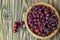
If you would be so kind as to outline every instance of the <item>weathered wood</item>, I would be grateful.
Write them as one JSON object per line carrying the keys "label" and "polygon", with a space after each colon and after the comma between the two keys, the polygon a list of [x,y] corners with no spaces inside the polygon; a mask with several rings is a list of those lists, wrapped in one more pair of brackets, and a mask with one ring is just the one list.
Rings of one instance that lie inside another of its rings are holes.
{"label": "weathered wood", "polygon": [[[38,39],[32,36],[27,30],[27,29],[22,26],[20,26],[19,31],[17,33],[13,33],[13,25],[15,21],[19,21],[19,22],[23,20],[23,18],[22,20],[23,13],[24,15],[29,7],[30,6],[36,3],[41,2],[46,2],[50,4],[56,8],[58,11],[60,15],[60,0],[0,0],[0,40],[41,40],[39,39]],[[46,40],[60,40],[60,33],[59,35],[60,32],[58,32],[57,35],[56,35],[53,37],[49,39],[45,39]],[[6,16],[9,15],[9,17]],[[8,19],[9,18],[11,19]],[[44,40],[44,39],[43,39],[43,40]]]}

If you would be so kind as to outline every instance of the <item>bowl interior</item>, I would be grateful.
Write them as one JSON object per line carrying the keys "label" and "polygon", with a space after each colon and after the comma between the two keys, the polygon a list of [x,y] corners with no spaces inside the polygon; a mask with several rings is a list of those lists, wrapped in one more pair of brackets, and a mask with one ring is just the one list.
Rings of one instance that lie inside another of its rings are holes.
{"label": "bowl interior", "polygon": [[58,19],[58,23],[59,21],[59,17],[58,13],[54,7],[49,4],[45,3],[39,3],[35,4],[30,7],[29,8],[26,13],[26,14],[23,15],[23,18],[25,22],[27,30],[28,30],[30,34],[37,38],[42,39],[50,38],[56,34],[59,28],[59,23],[58,24],[57,28],[58,26],[58,29],[57,29],[50,34],[51,35],[45,36],[39,36],[33,33],[29,27],[28,23],[26,22],[28,21],[27,18],[29,12],[32,8],[33,6],[42,5],[47,6],[53,9],[54,9],[56,15]]}

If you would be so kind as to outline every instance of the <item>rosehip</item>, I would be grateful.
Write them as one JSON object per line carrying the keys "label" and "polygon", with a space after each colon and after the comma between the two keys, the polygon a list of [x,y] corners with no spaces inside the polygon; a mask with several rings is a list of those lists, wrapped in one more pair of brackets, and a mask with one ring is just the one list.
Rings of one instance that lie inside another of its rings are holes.
{"label": "rosehip", "polygon": [[39,15],[37,15],[37,18],[39,18]]}
{"label": "rosehip", "polygon": [[40,21],[38,18],[37,21]]}
{"label": "rosehip", "polygon": [[38,33],[39,31],[39,29],[35,29],[35,32]]}
{"label": "rosehip", "polygon": [[17,27],[18,25],[18,23],[16,22],[14,22],[14,27]]}
{"label": "rosehip", "polygon": [[14,28],[18,28],[18,26],[14,26]]}
{"label": "rosehip", "polygon": [[54,11],[55,10],[51,9],[51,12],[54,13]]}
{"label": "rosehip", "polygon": [[36,21],[36,19],[33,20]]}
{"label": "rosehip", "polygon": [[16,27],[15,29],[14,27],[13,32],[16,33],[17,31]]}
{"label": "rosehip", "polygon": [[45,7],[42,7],[43,10]]}
{"label": "rosehip", "polygon": [[33,23],[29,21],[28,24],[29,24]]}
{"label": "rosehip", "polygon": [[13,29],[13,32],[16,33],[18,31],[15,29]]}
{"label": "rosehip", "polygon": [[48,20],[48,17],[46,17],[46,20]]}
{"label": "rosehip", "polygon": [[45,8],[45,11],[48,11],[48,8]]}
{"label": "rosehip", "polygon": [[46,14],[47,17],[49,17],[49,14]]}
{"label": "rosehip", "polygon": [[42,23],[38,22],[38,26],[39,25]]}
{"label": "rosehip", "polygon": [[43,11],[41,10],[43,9],[39,9],[39,12]]}
{"label": "rosehip", "polygon": [[20,22],[20,25],[26,24],[23,22],[24,21]]}

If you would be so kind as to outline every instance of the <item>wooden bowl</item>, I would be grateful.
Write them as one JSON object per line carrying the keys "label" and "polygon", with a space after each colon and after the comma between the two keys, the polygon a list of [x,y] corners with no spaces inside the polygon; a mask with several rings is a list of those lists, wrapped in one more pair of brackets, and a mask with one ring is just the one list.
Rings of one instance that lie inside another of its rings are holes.
{"label": "wooden bowl", "polygon": [[[30,34],[37,38],[41,39],[45,39],[50,38],[55,35],[58,31],[59,27],[59,15],[56,9],[51,5],[47,3],[37,3],[29,7],[26,13],[24,15],[23,13],[23,18],[25,22],[27,30],[28,30]],[[58,28],[49,35],[47,36],[39,36],[33,33],[28,26],[27,21],[27,15],[30,10],[33,6],[37,6],[35,5],[44,5],[49,7],[53,9],[54,9],[56,16],[57,14],[58,22],[58,27],[57,25]]]}

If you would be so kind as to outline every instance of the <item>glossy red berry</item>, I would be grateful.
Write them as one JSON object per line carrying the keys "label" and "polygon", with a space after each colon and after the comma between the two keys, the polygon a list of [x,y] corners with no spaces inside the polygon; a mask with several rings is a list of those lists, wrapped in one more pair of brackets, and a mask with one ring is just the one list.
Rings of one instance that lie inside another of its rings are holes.
{"label": "glossy red berry", "polygon": [[13,31],[15,34],[17,31],[18,26],[14,26]]}
{"label": "glossy red berry", "polygon": [[39,9],[40,13],[42,10],[43,9]]}
{"label": "glossy red berry", "polygon": [[17,30],[17,28],[15,27],[12,29]]}
{"label": "glossy red berry", "polygon": [[35,18],[34,21],[37,21]]}
{"label": "glossy red berry", "polygon": [[36,17],[33,13],[33,17],[36,18]]}
{"label": "glossy red berry", "polygon": [[39,29],[35,29],[35,32],[38,33],[39,31]]}
{"label": "glossy red berry", "polygon": [[46,17],[46,20],[48,20],[48,17]]}
{"label": "glossy red berry", "polygon": [[15,30],[12,32],[16,33],[18,31]]}
{"label": "glossy red berry", "polygon": [[14,22],[14,27],[18,26],[18,23],[16,22]]}
{"label": "glossy red berry", "polygon": [[44,11],[48,11],[48,8],[45,8]]}
{"label": "glossy red berry", "polygon": [[48,11],[45,11],[45,14],[48,14]]}
{"label": "glossy red berry", "polygon": [[23,22],[24,21],[20,22],[20,25],[26,24]]}
{"label": "glossy red berry", "polygon": [[13,32],[16,33],[17,31],[16,27],[15,29],[14,27]]}
{"label": "glossy red berry", "polygon": [[47,17],[49,17],[49,14],[46,14]]}
{"label": "glossy red berry", "polygon": [[28,22],[28,24],[31,24],[31,22]]}
{"label": "glossy red berry", "polygon": [[40,25],[41,24],[38,20],[38,25]]}
{"label": "glossy red berry", "polygon": [[40,21],[38,18],[37,21]]}
{"label": "glossy red berry", "polygon": [[55,10],[51,9],[51,12],[54,13],[54,11]]}

